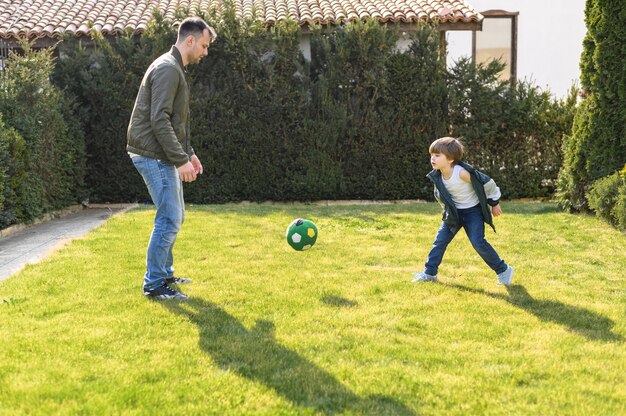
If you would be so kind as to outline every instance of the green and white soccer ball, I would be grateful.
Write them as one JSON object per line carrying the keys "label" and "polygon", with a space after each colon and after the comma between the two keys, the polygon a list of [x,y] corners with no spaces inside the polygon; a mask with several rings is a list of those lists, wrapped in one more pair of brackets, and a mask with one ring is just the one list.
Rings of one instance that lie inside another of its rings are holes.
{"label": "green and white soccer ball", "polygon": [[293,221],[287,228],[286,233],[286,238],[289,245],[294,249],[298,251],[306,250],[312,247],[315,243],[318,235],[318,231],[316,225],[311,221],[306,219],[298,218]]}

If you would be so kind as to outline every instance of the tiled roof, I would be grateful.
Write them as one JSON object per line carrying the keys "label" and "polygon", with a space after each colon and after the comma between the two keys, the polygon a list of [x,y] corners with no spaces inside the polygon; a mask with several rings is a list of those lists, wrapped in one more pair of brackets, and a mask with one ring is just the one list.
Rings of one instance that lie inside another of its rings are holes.
{"label": "tiled roof", "polygon": [[[0,37],[5,39],[18,37],[37,38],[58,38],[65,34],[80,36],[88,33],[91,25],[104,34],[118,34],[129,30],[138,34],[145,30],[155,7],[161,10],[167,19],[174,21],[176,8],[181,7],[194,11],[199,10],[221,9],[222,0],[0,0]],[[234,0],[238,18],[252,17],[254,13],[268,25],[290,18],[302,26],[309,24],[339,24],[360,19],[375,18],[382,22],[399,22],[408,23],[437,21],[450,24],[476,23],[482,21],[482,16],[463,0]]]}

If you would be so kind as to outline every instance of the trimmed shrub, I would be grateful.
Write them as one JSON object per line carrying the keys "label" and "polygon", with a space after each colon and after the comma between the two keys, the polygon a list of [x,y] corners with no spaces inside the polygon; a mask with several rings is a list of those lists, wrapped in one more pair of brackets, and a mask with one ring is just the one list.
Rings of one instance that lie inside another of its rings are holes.
{"label": "trimmed shrub", "polygon": [[[269,30],[255,20],[239,21],[231,9],[215,25],[219,35],[217,42],[212,45],[209,52],[211,57],[188,69],[193,91],[191,103],[193,146],[206,168],[202,178],[186,187],[188,199],[194,202],[219,202],[243,200],[275,200],[308,199],[316,191],[307,175],[315,176],[314,170],[309,170],[305,132],[307,115],[308,70],[298,46],[299,27],[292,22],[283,22]],[[299,199],[298,192],[303,192]]]}
{"label": "trimmed shrub", "polygon": [[312,69],[314,118],[319,125],[329,124],[334,127],[337,158],[342,174],[338,197],[377,199],[432,198],[432,186],[424,177],[429,169],[428,145],[437,137],[445,133],[447,121],[447,96],[444,64],[439,55],[438,32],[425,27],[411,34],[413,42],[406,52],[399,52],[395,46],[399,36],[398,30],[390,30],[373,21],[354,23],[329,34],[315,33],[312,39],[313,64]]}
{"label": "trimmed shrub", "polygon": [[525,81],[520,81],[514,84],[497,79],[504,65],[497,61],[477,66],[466,59],[460,59],[449,72],[450,98],[450,115],[451,135],[463,137],[467,152],[466,160],[493,177],[501,188],[505,198],[546,197],[552,193],[562,161],[561,151],[563,136],[569,132],[573,117],[575,101],[575,92],[573,88],[566,100],[553,100],[550,94]]}
{"label": "trimmed shrub", "polygon": [[618,195],[616,203],[613,209],[613,216],[617,221],[617,226],[622,230],[626,230],[626,171],[622,170],[621,172],[622,182],[623,180],[622,186],[619,187],[618,191]]}
{"label": "trimmed shrub", "polygon": [[0,114],[0,229],[1,229],[26,219],[22,209],[23,202],[28,200],[30,195],[28,191],[32,180],[32,174],[30,178],[25,167],[28,161],[28,154],[25,150],[25,143],[23,139],[16,130],[5,125],[2,119],[2,114]]}
{"label": "trimmed shrub", "polygon": [[28,43],[23,43],[24,55],[11,54],[6,68],[0,77],[0,112],[3,116],[5,153],[8,183],[5,179],[3,192],[5,196],[0,223],[2,227],[18,222],[30,222],[48,211],[61,208],[76,202],[80,196],[84,164],[84,149],[80,132],[69,125],[73,119],[68,103],[63,96],[49,81],[53,66],[51,50],[33,51]]}
{"label": "trimmed shrub", "polygon": [[[88,197],[94,202],[115,202],[147,198],[147,190],[126,152],[126,133],[136,94],[141,81],[142,71],[146,69],[154,56],[153,51],[145,45],[149,45],[154,33],[159,27],[158,22],[146,32],[144,42],[138,45],[131,36],[121,36],[110,41],[105,39],[98,33],[93,33],[93,49],[88,49],[76,40],[67,40],[59,45],[61,57],[57,63],[54,75],[54,82],[61,87],[72,101],[76,103],[75,112],[78,123],[84,133],[85,147],[87,156],[84,179]],[[171,29],[168,33],[171,38]]]}
{"label": "trimmed shrub", "polygon": [[[374,21],[358,22],[329,30],[314,27],[310,34],[312,62],[305,61],[299,48],[300,29],[294,22],[282,22],[269,29],[253,19],[240,21],[231,5],[222,10],[221,20],[204,16],[218,30],[219,38],[209,49],[209,57],[188,68],[188,80],[191,88],[192,144],[206,169],[198,181],[184,186],[187,202],[210,203],[245,200],[385,199],[432,198],[432,184],[424,177],[430,169],[428,147],[435,138],[450,134],[465,136],[470,161],[494,176],[508,197],[546,196],[561,165],[561,139],[571,123],[572,101],[552,101],[549,94],[523,82],[514,86],[498,82],[495,67],[476,67],[466,61],[458,64],[447,76],[444,60],[439,57],[439,32],[425,27],[410,34],[413,43],[406,52],[395,49],[400,33]],[[85,181],[93,201],[148,200],[148,195],[125,150],[127,125],[141,78],[152,60],[168,50],[177,35],[169,23],[157,14],[139,40],[128,36],[109,41],[95,35],[93,51],[83,48],[77,40],[64,41],[54,79],[74,101],[87,145],[87,175]]]}
{"label": "trimmed shrub", "polygon": [[622,229],[626,229],[626,164],[623,170],[595,181],[587,195],[589,207],[595,211],[596,215],[604,219],[613,225]]}
{"label": "trimmed shrub", "polygon": [[4,212],[4,202],[6,198],[5,189],[9,188],[8,182],[9,178],[7,173],[8,171],[10,160],[9,145],[11,140],[10,135],[12,131],[6,128],[2,120],[2,114],[0,114],[0,212]]}

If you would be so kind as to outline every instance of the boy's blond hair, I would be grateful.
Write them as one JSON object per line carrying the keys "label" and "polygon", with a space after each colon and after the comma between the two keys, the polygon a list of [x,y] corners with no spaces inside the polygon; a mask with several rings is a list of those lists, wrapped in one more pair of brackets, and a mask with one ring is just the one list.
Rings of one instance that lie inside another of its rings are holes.
{"label": "boy's blond hair", "polygon": [[460,140],[452,137],[443,137],[436,140],[430,145],[429,150],[429,154],[444,154],[447,158],[456,162],[460,162],[464,153],[464,147]]}

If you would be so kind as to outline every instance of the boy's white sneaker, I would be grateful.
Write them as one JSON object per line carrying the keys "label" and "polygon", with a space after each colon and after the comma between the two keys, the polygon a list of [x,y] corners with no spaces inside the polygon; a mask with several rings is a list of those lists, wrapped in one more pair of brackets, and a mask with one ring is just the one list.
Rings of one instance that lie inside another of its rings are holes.
{"label": "boy's white sneaker", "polygon": [[514,272],[514,270],[511,266],[507,266],[507,269],[503,272],[497,275],[498,277],[498,285],[503,285],[508,287],[511,284]]}
{"label": "boy's white sneaker", "polygon": [[417,273],[413,273],[414,277],[411,282],[436,282],[437,280],[437,275],[430,275],[424,272],[415,272]]}

